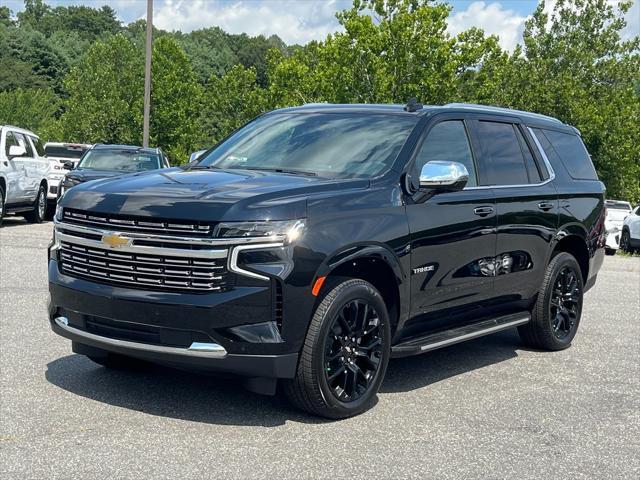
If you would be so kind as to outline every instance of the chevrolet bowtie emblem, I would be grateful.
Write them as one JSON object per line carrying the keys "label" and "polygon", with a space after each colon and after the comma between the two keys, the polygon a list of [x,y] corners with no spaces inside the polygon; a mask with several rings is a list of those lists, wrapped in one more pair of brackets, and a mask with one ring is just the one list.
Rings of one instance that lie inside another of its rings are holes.
{"label": "chevrolet bowtie emblem", "polygon": [[122,236],[117,234],[110,234],[102,236],[102,242],[107,245],[111,248],[118,248],[131,245],[131,239]]}

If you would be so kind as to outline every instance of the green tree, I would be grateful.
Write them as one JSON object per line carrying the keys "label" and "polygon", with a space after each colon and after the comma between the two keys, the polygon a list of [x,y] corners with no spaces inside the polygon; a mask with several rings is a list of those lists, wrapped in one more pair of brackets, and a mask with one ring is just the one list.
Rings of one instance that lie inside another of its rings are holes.
{"label": "green tree", "polygon": [[229,70],[223,77],[212,76],[204,92],[200,121],[203,131],[200,147],[209,147],[249,121],[269,109],[267,91],[261,88],[257,82],[257,74],[254,68],[245,68],[237,64]]}
{"label": "green tree", "polygon": [[6,26],[6,27],[15,25],[14,24],[14,22],[12,18],[12,12],[8,7],[4,6],[0,6],[0,25]]}
{"label": "green tree", "polygon": [[198,116],[202,93],[202,88],[197,82],[195,73],[189,59],[176,41],[168,37],[162,37],[154,42],[152,65],[151,118],[151,123],[150,127],[152,144],[162,146],[174,162],[182,163],[187,160],[190,152],[195,149],[195,145],[198,139]]}
{"label": "green tree", "polygon": [[331,35],[323,42],[313,42],[288,57],[272,53],[269,73],[271,93],[276,103],[285,105],[293,101],[366,102],[405,102],[408,98],[417,97],[425,102],[442,103],[459,97],[458,78],[464,72],[479,68],[487,57],[500,51],[495,37],[486,38],[478,29],[454,38],[446,32],[447,18],[451,10],[448,5],[416,0],[354,0],[353,7],[336,15],[345,32]]}
{"label": "green tree", "polygon": [[103,43],[99,42],[92,45],[80,63],[73,68],[64,81],[69,97],[65,104],[65,111],[61,118],[65,140],[70,141],[96,143],[100,142],[109,143],[141,144],[142,129],[143,77],[143,57],[131,42],[119,33]]}
{"label": "green tree", "polygon": [[637,87],[640,81],[640,39],[622,40],[621,32],[625,26],[624,16],[632,2],[621,2],[617,6],[605,0],[557,0],[551,13],[546,13],[544,3],[540,4],[526,25],[523,47],[516,50],[508,63],[500,68],[502,83],[484,98],[486,102],[530,110],[555,116],[579,129],[593,158],[597,171],[607,187],[609,197],[640,201],[640,97]]}
{"label": "green tree", "polygon": [[18,88],[11,91],[0,92],[0,125],[5,124],[9,124],[29,129],[41,134],[45,133],[53,127],[54,119],[60,107],[60,103],[59,99],[51,89],[26,89]]}

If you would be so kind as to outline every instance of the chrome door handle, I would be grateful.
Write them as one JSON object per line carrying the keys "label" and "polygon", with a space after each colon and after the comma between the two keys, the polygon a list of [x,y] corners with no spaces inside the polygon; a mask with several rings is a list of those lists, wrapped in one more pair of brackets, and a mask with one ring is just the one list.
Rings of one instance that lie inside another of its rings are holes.
{"label": "chrome door handle", "polygon": [[491,214],[494,212],[494,208],[489,206],[485,206],[481,207],[478,207],[474,208],[474,214],[478,215],[483,217]]}
{"label": "chrome door handle", "polygon": [[548,211],[554,208],[554,204],[550,202],[540,202],[538,205],[539,210]]}

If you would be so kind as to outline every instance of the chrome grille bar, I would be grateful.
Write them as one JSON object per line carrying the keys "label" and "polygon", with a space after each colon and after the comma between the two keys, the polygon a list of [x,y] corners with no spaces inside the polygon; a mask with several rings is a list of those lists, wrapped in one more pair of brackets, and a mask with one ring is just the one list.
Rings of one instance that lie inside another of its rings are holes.
{"label": "chrome grille bar", "polygon": [[213,226],[208,224],[192,223],[178,223],[174,221],[160,221],[125,218],[115,215],[100,214],[78,210],[64,210],[63,217],[66,222],[101,227],[118,227],[128,231],[137,231],[145,233],[174,234],[172,233],[187,234],[194,236],[210,236],[213,230]]}

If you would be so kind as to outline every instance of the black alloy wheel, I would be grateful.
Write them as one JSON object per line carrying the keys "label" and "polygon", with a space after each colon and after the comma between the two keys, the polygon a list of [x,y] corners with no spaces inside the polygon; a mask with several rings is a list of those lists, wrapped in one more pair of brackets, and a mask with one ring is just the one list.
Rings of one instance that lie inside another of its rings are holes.
{"label": "black alloy wheel", "polygon": [[342,419],[362,413],[375,404],[377,393],[384,378],[391,351],[391,324],[386,304],[380,293],[373,285],[363,279],[340,277],[333,277],[326,281],[310,323],[299,358],[295,377],[284,382],[284,392],[293,405],[309,413],[331,419]]}
{"label": "black alloy wheel", "polygon": [[560,340],[567,338],[573,331],[576,327],[579,313],[580,313],[581,289],[578,279],[579,273],[573,270],[572,266],[564,266],[560,271],[556,277],[550,301],[550,313],[552,320],[553,333]]}
{"label": "black alloy wheel", "polygon": [[362,300],[353,300],[342,307],[334,319],[329,329],[326,341],[324,362],[325,368],[325,379],[330,390],[337,400],[344,402],[350,402],[358,399],[364,395],[370,387],[381,364],[383,349],[381,320],[374,306]]}
{"label": "black alloy wheel", "polygon": [[518,327],[518,331],[524,344],[531,348],[555,351],[565,349],[569,347],[577,332],[581,316],[584,288],[582,271],[575,257],[567,252],[557,252],[550,261],[546,269],[545,274],[534,304],[531,310],[531,318],[529,322]]}
{"label": "black alloy wheel", "polygon": [[36,198],[34,205],[33,210],[30,211],[24,214],[25,219],[30,222],[35,223],[42,223],[45,217],[46,211],[46,205],[47,201],[45,188],[42,184],[39,188],[38,195]]}

